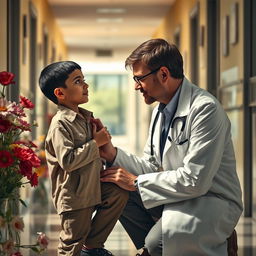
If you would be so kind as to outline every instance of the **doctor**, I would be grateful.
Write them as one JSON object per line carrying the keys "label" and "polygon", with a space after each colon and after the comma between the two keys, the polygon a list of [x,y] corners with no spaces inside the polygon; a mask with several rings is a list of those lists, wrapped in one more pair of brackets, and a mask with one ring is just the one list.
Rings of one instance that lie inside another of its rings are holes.
{"label": "doctor", "polygon": [[237,255],[227,251],[227,240],[231,235],[237,223],[242,212],[241,190],[236,170],[236,164],[231,135],[231,129],[230,122],[220,103],[211,94],[188,81],[183,74],[183,62],[181,54],[176,47],[161,39],[153,39],[145,42],[132,52],[126,60],[126,66],[131,67],[134,75],[135,89],[142,93],[146,104],[159,103],[153,111],[147,142],[144,149],[144,156],[140,158],[115,147],[111,144],[101,149],[101,154],[112,166],[102,173],[101,182],[112,182],[130,191],[130,198],[120,220],[126,230],[133,241],[137,249],[144,248],[142,255],[161,256],[214,256]]}

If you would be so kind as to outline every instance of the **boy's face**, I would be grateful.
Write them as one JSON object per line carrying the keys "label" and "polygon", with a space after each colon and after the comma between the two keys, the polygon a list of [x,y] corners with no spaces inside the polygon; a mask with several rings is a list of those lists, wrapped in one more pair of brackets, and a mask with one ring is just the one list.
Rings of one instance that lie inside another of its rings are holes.
{"label": "boy's face", "polygon": [[60,100],[60,103],[65,105],[71,108],[71,109],[75,108],[80,104],[88,102],[88,84],[85,83],[83,74],[82,74],[81,70],[77,69],[70,73],[70,74],[68,78],[65,82],[67,88],[61,88],[61,90],[63,94],[63,100]]}

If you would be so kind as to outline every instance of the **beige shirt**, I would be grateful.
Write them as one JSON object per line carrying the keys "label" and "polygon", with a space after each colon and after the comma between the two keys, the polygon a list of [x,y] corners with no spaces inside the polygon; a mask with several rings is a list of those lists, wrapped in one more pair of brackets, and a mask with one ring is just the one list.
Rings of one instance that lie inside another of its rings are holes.
{"label": "beige shirt", "polygon": [[102,163],[96,143],[92,138],[92,134],[90,120],[92,113],[86,110],[79,108],[80,114],[78,114],[72,110],[60,105],[56,114],[53,118],[50,125],[46,139],[45,145],[46,157],[50,175],[52,188],[52,196],[54,204],[59,215],[64,212],[93,206],[101,202],[100,179],[100,172],[102,169]]}

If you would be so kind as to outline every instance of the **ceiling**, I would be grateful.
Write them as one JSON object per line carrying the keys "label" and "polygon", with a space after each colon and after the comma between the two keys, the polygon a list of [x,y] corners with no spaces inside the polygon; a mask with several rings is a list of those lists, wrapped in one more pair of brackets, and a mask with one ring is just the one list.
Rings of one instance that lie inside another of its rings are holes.
{"label": "ceiling", "polygon": [[[161,22],[163,18],[168,11],[175,0],[48,0],[54,15],[62,31],[66,43],[68,47],[69,56],[72,55],[80,56],[87,55],[92,57],[98,55],[95,53],[106,55],[115,52],[126,52],[133,49],[146,40],[150,39],[157,27]],[[98,50],[105,50],[103,51],[96,51]]]}

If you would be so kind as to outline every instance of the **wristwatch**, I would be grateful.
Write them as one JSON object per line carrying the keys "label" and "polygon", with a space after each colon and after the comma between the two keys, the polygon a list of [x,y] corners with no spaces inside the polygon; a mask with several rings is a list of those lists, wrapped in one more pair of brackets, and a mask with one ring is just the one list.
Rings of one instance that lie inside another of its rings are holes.
{"label": "wristwatch", "polygon": [[136,178],[134,181],[134,184],[133,184],[137,191],[138,187],[138,180]]}

